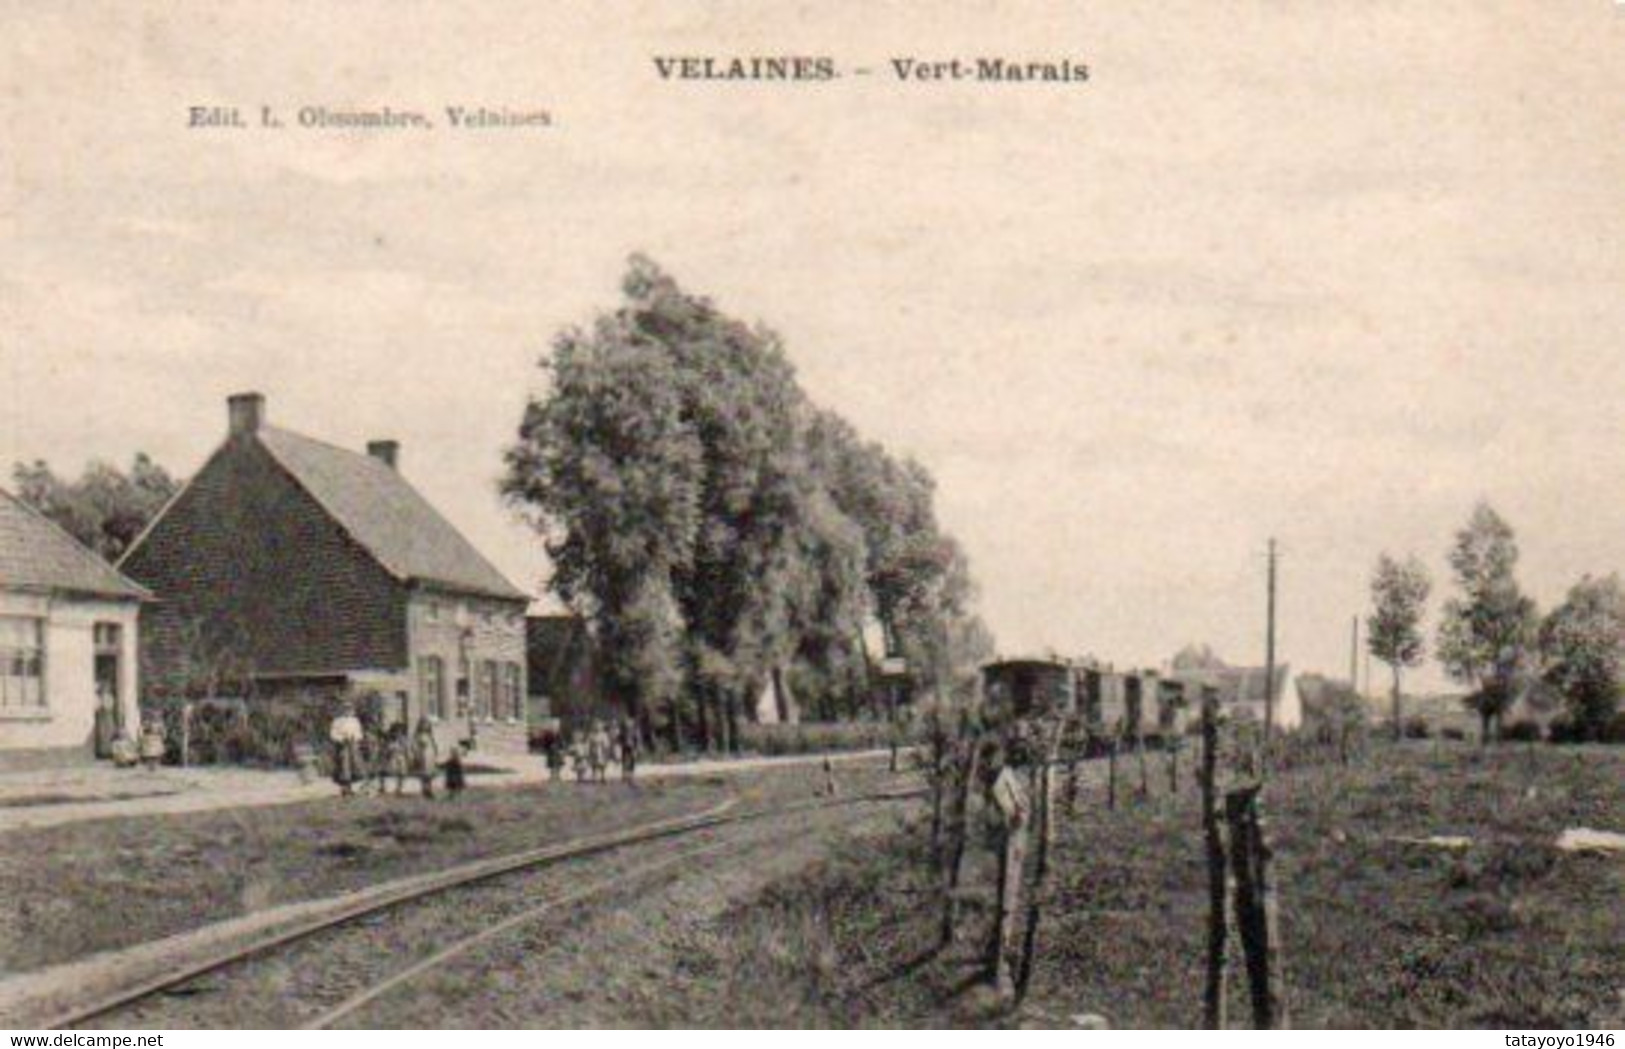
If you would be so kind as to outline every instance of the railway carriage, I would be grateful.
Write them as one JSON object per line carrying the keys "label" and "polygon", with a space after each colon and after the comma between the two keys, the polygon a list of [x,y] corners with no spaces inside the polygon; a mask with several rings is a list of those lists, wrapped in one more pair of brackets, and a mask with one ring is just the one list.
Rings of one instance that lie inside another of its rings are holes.
{"label": "railway carriage", "polygon": [[983,692],[990,715],[1000,719],[1059,717],[1075,722],[1097,745],[1111,739],[1160,741],[1183,734],[1190,718],[1183,682],[1165,679],[1154,671],[1119,672],[1092,662],[1076,662],[1059,658],[1031,658],[994,661],[983,666]]}
{"label": "railway carriage", "polygon": [[1076,714],[1078,706],[1073,667],[1065,660],[1036,658],[1003,660],[986,664],[983,668],[983,695],[990,713],[996,716],[1013,718],[1064,717]]}

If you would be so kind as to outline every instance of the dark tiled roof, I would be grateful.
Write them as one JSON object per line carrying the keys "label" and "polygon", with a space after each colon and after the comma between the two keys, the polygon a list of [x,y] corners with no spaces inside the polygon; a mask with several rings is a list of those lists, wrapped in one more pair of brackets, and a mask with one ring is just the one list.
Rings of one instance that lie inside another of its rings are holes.
{"label": "dark tiled roof", "polygon": [[395,577],[503,598],[528,601],[528,596],[507,580],[393,468],[370,455],[354,452],[277,428],[261,427],[257,436],[262,445],[348,533]]}
{"label": "dark tiled roof", "polygon": [[35,589],[128,599],[143,599],[150,596],[147,591],[124,576],[54,523],[7,492],[0,490],[0,588]]}

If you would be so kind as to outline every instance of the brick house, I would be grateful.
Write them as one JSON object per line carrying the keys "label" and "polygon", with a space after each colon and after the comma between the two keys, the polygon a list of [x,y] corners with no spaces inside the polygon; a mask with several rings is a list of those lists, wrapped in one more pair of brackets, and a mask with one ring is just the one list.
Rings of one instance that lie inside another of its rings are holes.
{"label": "brick house", "polygon": [[263,396],[244,394],[228,398],[228,437],[120,561],[120,568],[158,598],[143,613],[143,655],[152,686],[180,690],[195,670],[197,638],[206,638],[214,651],[228,652],[254,702],[327,702],[338,692],[378,694],[388,721],[430,718],[442,743],[472,737],[480,750],[518,752],[525,748],[526,647],[525,614],[529,601],[401,476],[397,442],[373,441],[365,455],[267,425]]}
{"label": "brick house", "polygon": [[138,609],[151,596],[47,518],[0,489],[0,767],[32,762],[32,754],[43,758],[107,756],[113,734],[121,727],[133,735],[137,733],[137,646]]}

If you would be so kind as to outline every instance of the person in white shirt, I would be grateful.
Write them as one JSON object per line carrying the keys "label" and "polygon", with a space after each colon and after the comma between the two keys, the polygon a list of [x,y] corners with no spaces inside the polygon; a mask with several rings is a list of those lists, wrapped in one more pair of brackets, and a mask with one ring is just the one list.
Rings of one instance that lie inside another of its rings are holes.
{"label": "person in white shirt", "polygon": [[360,745],[364,734],[361,722],[350,702],[345,700],[330,724],[329,738],[333,751],[333,778],[340,787],[342,795],[349,796],[354,793],[354,786],[360,775]]}
{"label": "person in white shirt", "polygon": [[1015,945],[1020,896],[1024,875],[1028,823],[1031,810],[1031,798],[1021,769],[1010,762],[1016,748],[1005,746],[994,749],[984,766],[990,815],[995,817],[999,862],[997,910],[990,953],[993,959],[992,977],[996,991],[1002,999],[1013,998],[1015,989],[1009,957]]}

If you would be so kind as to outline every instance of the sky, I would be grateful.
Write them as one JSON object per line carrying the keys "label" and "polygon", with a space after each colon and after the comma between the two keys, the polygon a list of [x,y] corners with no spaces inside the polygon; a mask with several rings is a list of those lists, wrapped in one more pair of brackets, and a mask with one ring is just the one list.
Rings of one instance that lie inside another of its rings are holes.
{"label": "sky", "polygon": [[[547,566],[538,541],[497,498],[495,484],[526,398],[546,389],[537,365],[556,333],[614,305],[627,255],[642,251],[726,310],[780,331],[810,396],[936,475],[941,519],[968,547],[986,618],[1006,654],[1051,649],[1149,665],[1196,641],[1239,663],[1263,660],[1266,540],[1280,541],[1279,652],[1295,669],[1347,673],[1350,617],[1366,611],[1368,574],[1379,551],[1418,554],[1447,592],[1446,548],[1477,499],[1488,499],[1519,532],[1524,584],[1548,608],[1579,576],[1625,566],[1625,7],[1602,0],[1302,0],[948,4],[727,2],[234,4],[0,2],[0,464],[43,457],[62,471],[144,450],[177,474],[194,471],[223,436],[228,393],[263,391],[272,423],[360,449],[369,438],[399,438],[405,474],[517,583],[541,593]],[[301,105],[548,108],[546,131],[377,133],[187,129],[189,105],[267,105],[291,118]],[[796,85],[662,82],[656,55],[820,54],[875,75]],[[887,77],[889,59],[957,56],[1087,62],[1087,85],[906,84]],[[1424,688],[1444,683],[1431,665],[1414,678]]]}

